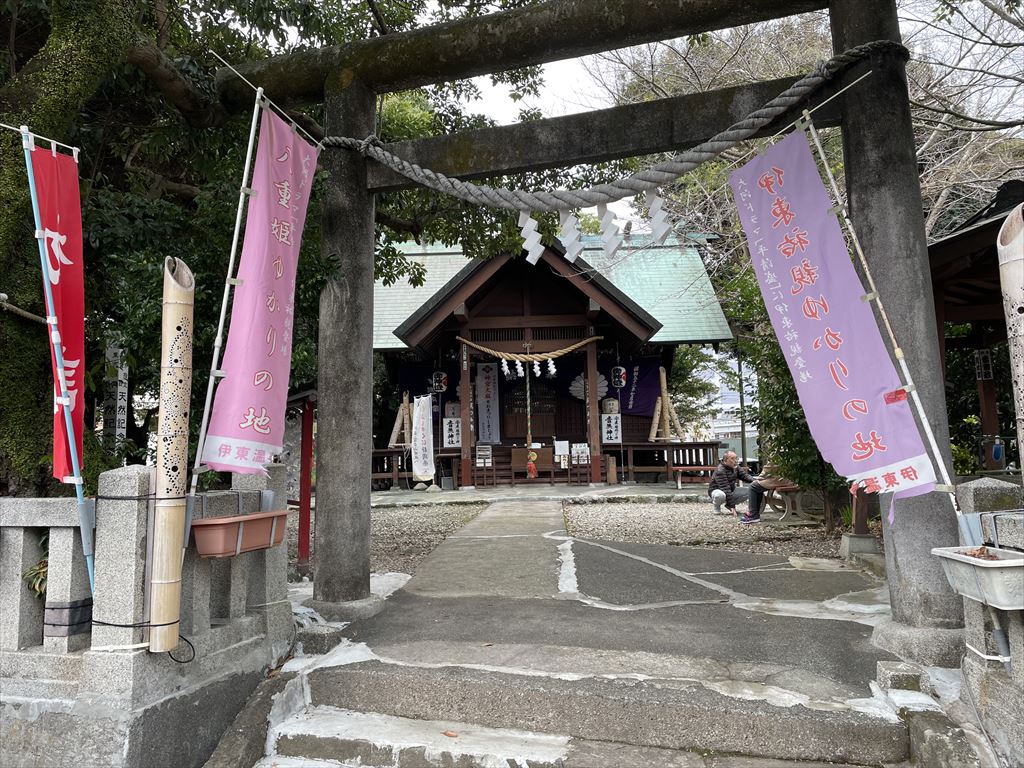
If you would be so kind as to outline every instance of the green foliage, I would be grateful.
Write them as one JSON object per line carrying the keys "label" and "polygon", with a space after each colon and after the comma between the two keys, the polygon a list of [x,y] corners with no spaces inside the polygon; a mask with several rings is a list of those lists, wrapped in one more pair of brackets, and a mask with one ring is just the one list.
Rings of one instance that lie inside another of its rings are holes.
{"label": "green foliage", "polygon": [[729,374],[712,350],[703,347],[691,346],[681,346],[676,349],[671,370],[667,383],[670,397],[681,425],[685,429],[704,423],[719,412],[713,398],[718,392],[718,388],[711,377],[712,373]]}
{"label": "green foliage", "polygon": [[[80,147],[86,274],[86,399],[92,404],[104,384],[106,344],[124,348],[129,377],[129,398],[157,392],[161,269],[167,256],[183,257],[196,276],[192,414],[201,414],[227,264],[249,125],[248,114],[211,129],[193,129],[141,70],[121,62],[135,35],[156,42],[175,68],[199,93],[214,97],[215,52],[232,63],[299,49],[363,40],[374,35],[517,7],[525,0],[504,0],[467,4],[450,0],[377,0],[378,18],[363,0],[335,0],[331,2],[224,0],[170,4],[138,4],[99,0],[55,4],[25,0],[18,4],[18,23],[4,36],[8,57],[22,73],[12,79],[8,65],[0,69],[0,102],[7,121],[27,120],[34,129]],[[44,493],[64,491],[48,478],[50,380],[45,335],[26,322],[0,317],[0,343],[20,353],[0,358],[0,492]],[[512,214],[480,209],[420,190],[380,195],[375,275],[385,282],[423,283],[424,269],[401,254],[396,245],[408,237],[463,244],[467,255],[487,256],[521,246]],[[36,260],[17,136],[2,135],[0,263],[5,277],[2,287],[18,305],[42,314]],[[471,101],[479,92],[470,80],[380,97],[377,135],[390,142],[490,125],[492,121],[472,111]],[[321,256],[318,206],[324,182],[322,173],[314,182],[297,276],[291,388],[307,387],[316,379],[319,293],[322,284],[338,267]],[[129,413],[127,442],[115,456],[96,441],[86,441],[86,480],[124,458],[142,460],[155,409]],[[538,66],[493,75],[492,82],[506,86],[513,101],[537,93],[542,76]],[[557,172],[535,175],[534,183],[551,187]],[[309,117],[322,121],[321,109],[312,108]]]}
{"label": "green foliage", "polygon": [[44,553],[42,559],[34,565],[29,568],[22,574],[22,578],[27,584],[30,590],[37,599],[44,600],[45,598],[48,573],[48,529],[41,534],[39,544]]}

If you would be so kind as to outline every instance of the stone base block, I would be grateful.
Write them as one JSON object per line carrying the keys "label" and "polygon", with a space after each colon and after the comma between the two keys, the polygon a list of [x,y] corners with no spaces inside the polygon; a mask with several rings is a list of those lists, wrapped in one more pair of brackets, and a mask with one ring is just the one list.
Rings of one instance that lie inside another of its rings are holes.
{"label": "stone base block", "polygon": [[876,626],[872,635],[872,642],[875,646],[894,654],[904,660],[927,666],[958,667],[965,648],[963,628],[947,629],[928,627],[918,627],[902,624],[886,618]]}
{"label": "stone base block", "polygon": [[862,553],[871,554],[875,554],[881,552],[876,539],[873,535],[865,534],[843,533],[840,548],[840,557],[847,559],[851,559],[853,555]]}
{"label": "stone base block", "polygon": [[307,655],[327,653],[340,643],[344,637],[344,630],[336,626],[314,625],[297,630],[296,638],[296,646],[301,645],[303,653]]}
{"label": "stone base block", "polygon": [[372,617],[381,611],[385,605],[385,599],[376,595],[371,595],[366,598],[358,600],[342,602],[329,602],[312,599],[302,602],[306,606],[312,608],[329,621],[355,621]]}
{"label": "stone base block", "polygon": [[879,661],[877,665],[877,680],[881,688],[885,690],[897,689],[902,690],[921,691],[922,676],[923,670],[919,665],[906,662],[899,662]]}
{"label": "stone base block", "polygon": [[912,761],[917,765],[935,768],[981,768],[982,764],[981,759],[966,737],[964,731],[941,712],[912,712],[907,719],[910,735]]}

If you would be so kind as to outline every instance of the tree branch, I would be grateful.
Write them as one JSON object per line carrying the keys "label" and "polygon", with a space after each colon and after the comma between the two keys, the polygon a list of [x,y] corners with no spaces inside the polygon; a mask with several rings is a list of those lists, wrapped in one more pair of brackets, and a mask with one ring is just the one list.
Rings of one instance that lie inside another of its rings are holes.
{"label": "tree branch", "polygon": [[189,80],[179,71],[153,40],[140,36],[128,51],[127,56],[128,62],[136,66],[148,77],[169,103],[176,107],[184,119],[191,127],[200,129],[219,126],[226,122],[228,114],[220,102],[206,96]]}
{"label": "tree branch", "polygon": [[374,20],[376,26],[380,35],[387,35],[391,31],[384,20],[375,0],[366,0]]}
{"label": "tree branch", "polygon": [[989,127],[994,130],[998,130],[1017,127],[1024,126],[1024,120],[1004,121],[994,121],[970,116],[945,107],[935,107],[919,101],[911,100],[912,105],[935,113],[949,115],[970,122]]}

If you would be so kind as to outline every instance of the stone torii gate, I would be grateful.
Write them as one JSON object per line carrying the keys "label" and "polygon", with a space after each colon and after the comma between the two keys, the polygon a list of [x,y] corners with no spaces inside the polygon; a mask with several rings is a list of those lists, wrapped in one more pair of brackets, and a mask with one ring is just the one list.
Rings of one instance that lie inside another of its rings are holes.
{"label": "stone torii gate", "polygon": [[[836,53],[873,40],[901,40],[894,0],[554,0],[512,11],[251,63],[239,69],[282,106],[325,102],[327,135],[362,138],[375,133],[375,95],[828,8]],[[320,305],[318,490],[314,603],[327,616],[352,619],[376,610],[369,588],[374,228],[374,194],[410,185],[406,179],[352,151],[329,151],[324,164],[330,174],[322,210],[322,249],[341,269],[323,288]],[[881,54],[843,73],[833,90],[872,68],[872,76],[815,114],[818,126],[841,126],[850,213],[949,469],[948,428],[904,63],[898,55]],[[564,117],[393,144],[388,149],[403,158],[453,177],[468,179],[689,148],[699,144],[784,90],[791,78]],[[874,632],[877,644],[926,664],[957,665],[962,644],[962,601],[948,587],[930,548],[957,543],[957,524],[946,495],[930,494],[900,502],[895,525],[885,530],[893,618]],[[221,70],[217,81],[224,104],[238,109],[251,104],[252,92],[232,74]],[[792,118],[785,115],[761,133],[769,136]]]}

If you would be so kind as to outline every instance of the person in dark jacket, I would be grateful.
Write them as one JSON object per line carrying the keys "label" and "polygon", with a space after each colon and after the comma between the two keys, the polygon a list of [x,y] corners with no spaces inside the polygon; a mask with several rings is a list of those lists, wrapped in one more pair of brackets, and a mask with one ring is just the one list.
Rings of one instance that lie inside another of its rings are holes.
{"label": "person in dark jacket", "polygon": [[[753,476],[743,468],[738,467],[738,458],[736,453],[730,450],[725,453],[710,481],[708,493],[712,500],[716,514],[720,514],[723,504],[733,515],[737,515],[736,502],[746,496],[749,511],[739,520],[744,524],[759,523],[761,505],[764,494],[764,490]],[[736,486],[738,479],[749,484],[749,488],[737,490]]]}

